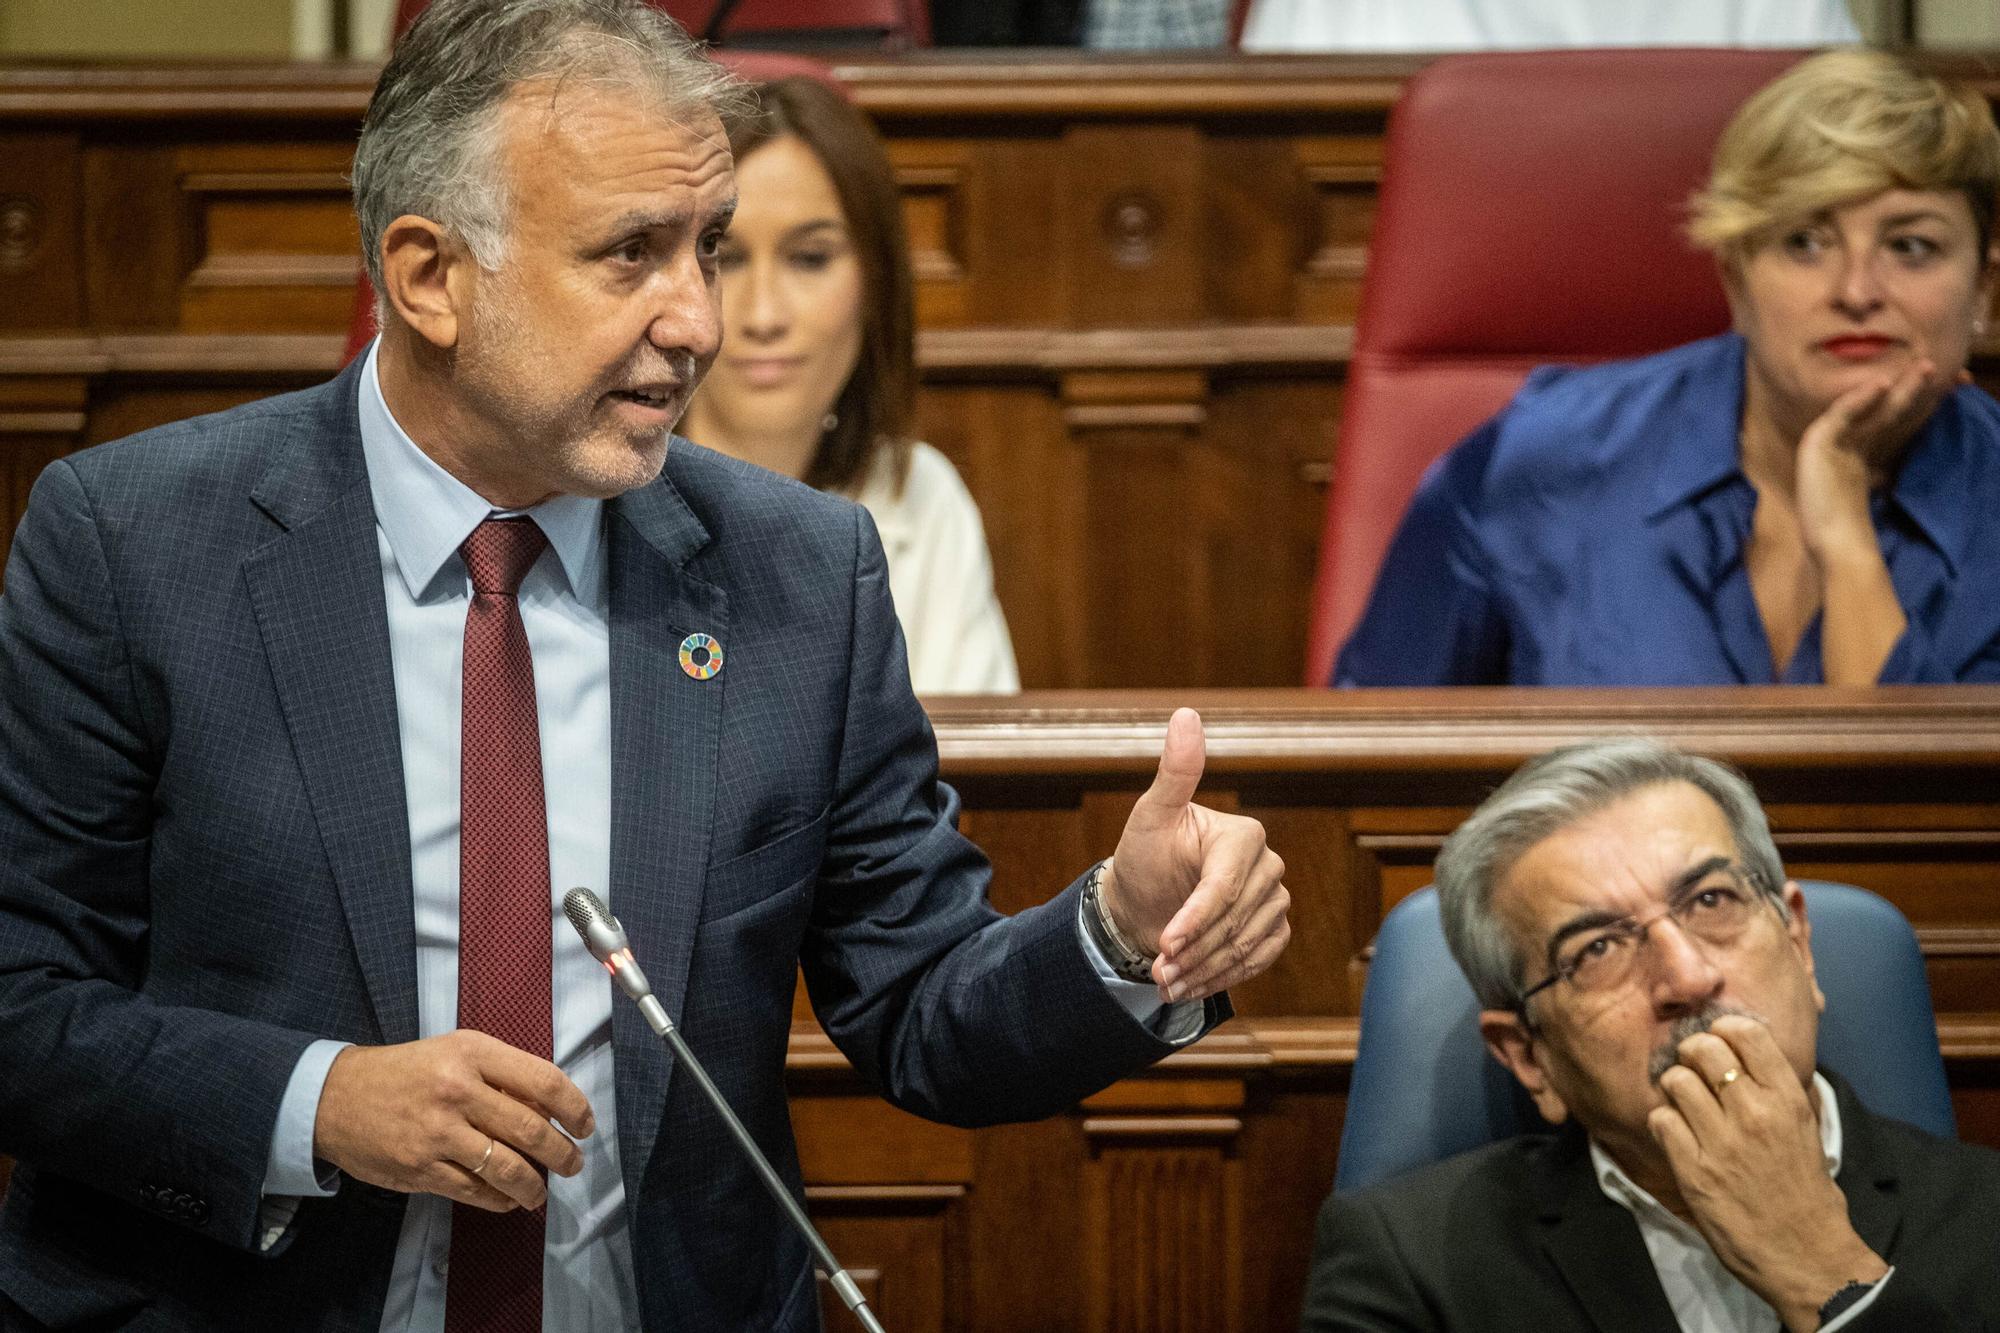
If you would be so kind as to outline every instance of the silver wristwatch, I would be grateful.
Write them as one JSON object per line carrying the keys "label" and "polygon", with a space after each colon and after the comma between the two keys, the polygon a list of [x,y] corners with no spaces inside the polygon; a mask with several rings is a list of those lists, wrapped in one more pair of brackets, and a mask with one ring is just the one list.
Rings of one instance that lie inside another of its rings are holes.
{"label": "silver wristwatch", "polygon": [[1116,974],[1129,981],[1152,983],[1151,970],[1157,955],[1144,952],[1127,939],[1112,919],[1102,899],[1102,877],[1112,863],[1107,859],[1092,869],[1084,885],[1082,914],[1085,928]]}

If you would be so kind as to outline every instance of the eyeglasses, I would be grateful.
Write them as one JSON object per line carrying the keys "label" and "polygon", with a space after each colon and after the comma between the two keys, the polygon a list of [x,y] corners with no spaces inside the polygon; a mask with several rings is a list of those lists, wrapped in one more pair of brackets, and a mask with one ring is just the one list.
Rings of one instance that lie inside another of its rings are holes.
{"label": "eyeglasses", "polygon": [[1582,993],[1599,993],[1617,989],[1633,977],[1654,925],[1667,918],[1690,940],[1709,946],[1726,946],[1736,941],[1753,921],[1759,898],[1765,895],[1760,874],[1738,863],[1713,868],[1680,889],[1667,902],[1645,914],[1592,922],[1559,931],[1549,948],[1550,975],[1522,992],[1515,1004],[1524,1011],[1528,1000],[1562,980]]}

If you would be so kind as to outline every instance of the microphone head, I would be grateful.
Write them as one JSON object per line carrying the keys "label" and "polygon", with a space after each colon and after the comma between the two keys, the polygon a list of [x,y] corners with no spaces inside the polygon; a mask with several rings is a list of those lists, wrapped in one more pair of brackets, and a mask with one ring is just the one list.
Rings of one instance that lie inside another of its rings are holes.
{"label": "microphone head", "polygon": [[612,955],[628,947],[625,933],[617,919],[610,914],[605,904],[589,889],[577,886],[566,893],[563,900],[565,915],[586,944],[593,956],[601,962],[607,962]]}

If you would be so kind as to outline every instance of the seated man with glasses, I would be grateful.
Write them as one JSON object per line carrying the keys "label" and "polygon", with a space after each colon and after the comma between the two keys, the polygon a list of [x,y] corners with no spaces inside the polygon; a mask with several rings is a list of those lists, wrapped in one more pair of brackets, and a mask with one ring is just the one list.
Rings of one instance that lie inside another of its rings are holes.
{"label": "seated man with glasses", "polygon": [[1619,739],[1558,750],[1522,767],[1447,840],[1435,868],[1445,934],[1480,1003],[1483,1039],[1559,1131],[1496,1143],[1325,1205],[1303,1314],[1305,1329],[1757,1330],[1938,1330],[2000,1327],[2000,1152],[1935,1138],[1866,1110],[1837,1075],[1813,1069],[1821,991],[1816,983],[1804,895],[1784,874],[1756,795],[1733,769],[1643,740]]}

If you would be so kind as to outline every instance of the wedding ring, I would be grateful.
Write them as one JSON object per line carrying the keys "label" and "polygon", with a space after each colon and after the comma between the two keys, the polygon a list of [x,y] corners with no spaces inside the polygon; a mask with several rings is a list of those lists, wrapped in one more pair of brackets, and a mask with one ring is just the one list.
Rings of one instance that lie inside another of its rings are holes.
{"label": "wedding ring", "polygon": [[1719,1081],[1719,1087],[1725,1087],[1736,1081],[1740,1075],[1740,1069],[1732,1067],[1723,1074]]}
{"label": "wedding ring", "polygon": [[495,1146],[495,1140],[489,1136],[489,1141],[480,1161],[470,1172],[475,1176],[480,1176],[490,1160]]}

